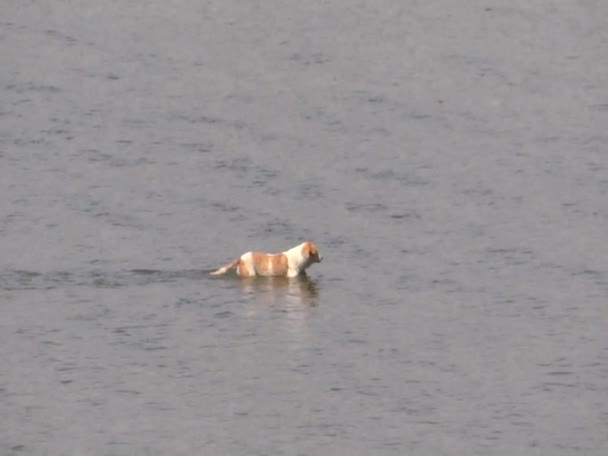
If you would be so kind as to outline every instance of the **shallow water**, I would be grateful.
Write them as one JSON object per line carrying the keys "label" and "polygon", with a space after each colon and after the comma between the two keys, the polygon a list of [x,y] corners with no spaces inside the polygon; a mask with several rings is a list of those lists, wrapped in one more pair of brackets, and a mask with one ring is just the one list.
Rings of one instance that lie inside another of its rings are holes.
{"label": "shallow water", "polygon": [[[495,454],[605,455],[608,449],[608,171],[606,166],[608,3],[598,2],[451,2],[197,2],[183,0],[80,5],[60,2],[5,2],[0,27],[0,353],[4,368],[0,370],[0,453],[63,455],[242,455]],[[206,273],[248,250],[282,251],[306,239],[315,240],[325,260],[298,280],[211,277]]]}

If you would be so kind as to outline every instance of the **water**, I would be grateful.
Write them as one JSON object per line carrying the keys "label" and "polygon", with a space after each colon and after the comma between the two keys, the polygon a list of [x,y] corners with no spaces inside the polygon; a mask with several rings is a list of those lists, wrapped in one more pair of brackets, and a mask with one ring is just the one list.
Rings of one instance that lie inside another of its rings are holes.
{"label": "water", "polygon": [[[608,450],[608,175],[606,156],[608,113],[607,2],[395,2],[181,2],[3,2],[0,26],[0,351],[0,453],[10,455],[254,455],[605,454]],[[245,280],[209,277],[206,273],[250,249],[277,251],[314,239],[325,259],[302,280]]]}

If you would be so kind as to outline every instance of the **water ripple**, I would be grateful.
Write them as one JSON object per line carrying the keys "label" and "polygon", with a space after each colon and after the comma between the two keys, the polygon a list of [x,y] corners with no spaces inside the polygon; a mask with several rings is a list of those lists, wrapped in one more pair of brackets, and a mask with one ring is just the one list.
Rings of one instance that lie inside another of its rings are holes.
{"label": "water ripple", "polygon": [[145,285],[153,283],[167,283],[182,280],[196,280],[208,277],[208,271],[194,269],[190,270],[182,270],[168,271],[148,269],[135,269],[115,272],[101,271],[89,271],[73,272],[65,271],[43,272],[21,270],[7,271],[0,275],[0,289],[5,291],[24,290],[40,290],[79,286],[101,288],[118,288],[133,285]]}

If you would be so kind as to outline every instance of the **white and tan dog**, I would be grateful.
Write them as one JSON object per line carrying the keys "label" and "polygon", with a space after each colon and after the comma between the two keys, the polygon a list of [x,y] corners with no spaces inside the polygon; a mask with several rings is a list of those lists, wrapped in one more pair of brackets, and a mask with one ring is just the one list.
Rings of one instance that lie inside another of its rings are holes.
{"label": "white and tan dog", "polygon": [[261,252],[247,252],[242,255],[230,263],[209,274],[218,275],[223,274],[236,266],[238,275],[246,277],[255,276],[272,276],[295,277],[301,274],[314,263],[320,263],[322,259],[316,246],[314,243],[307,241],[299,245],[281,253],[273,254],[269,254]]}

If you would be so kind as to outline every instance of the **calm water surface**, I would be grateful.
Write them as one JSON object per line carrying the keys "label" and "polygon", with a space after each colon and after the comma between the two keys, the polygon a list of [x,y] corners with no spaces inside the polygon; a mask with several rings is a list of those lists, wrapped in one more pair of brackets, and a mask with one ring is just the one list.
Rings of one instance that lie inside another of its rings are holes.
{"label": "calm water surface", "polygon": [[[199,1],[65,2],[7,0],[0,7],[0,287],[0,455],[608,455],[608,52],[608,2],[500,1],[345,1],[275,2]],[[306,239],[315,240],[325,259],[300,280],[240,280],[233,276],[212,278],[206,273],[250,249],[281,251]]]}

